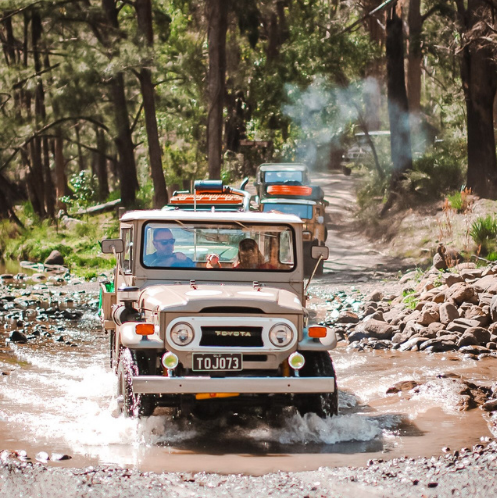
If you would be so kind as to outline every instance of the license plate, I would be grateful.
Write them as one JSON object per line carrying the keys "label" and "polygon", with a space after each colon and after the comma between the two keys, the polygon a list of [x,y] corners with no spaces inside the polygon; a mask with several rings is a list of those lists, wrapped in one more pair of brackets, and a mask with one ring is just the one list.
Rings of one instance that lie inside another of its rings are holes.
{"label": "license plate", "polygon": [[193,354],[193,371],[237,371],[242,370],[242,354],[207,353],[201,354]]}

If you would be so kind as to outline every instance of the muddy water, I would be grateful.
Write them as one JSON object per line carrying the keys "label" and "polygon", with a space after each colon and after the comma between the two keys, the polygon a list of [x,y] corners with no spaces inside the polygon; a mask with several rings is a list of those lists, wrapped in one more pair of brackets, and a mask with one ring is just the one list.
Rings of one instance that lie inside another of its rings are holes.
{"label": "muddy water", "polygon": [[[136,467],[145,471],[199,471],[260,474],[280,470],[291,471],[316,469],[323,466],[364,465],[371,458],[391,458],[404,455],[415,456],[440,454],[444,445],[454,449],[475,444],[482,436],[492,436],[481,410],[459,411],[460,396],[454,386],[454,375],[479,384],[490,385],[497,372],[497,360],[490,358],[477,362],[463,359],[459,354],[433,354],[380,351],[359,353],[342,345],[333,352],[339,385],[340,415],[324,421],[312,414],[302,417],[292,412],[279,424],[270,424],[262,417],[231,414],[212,421],[173,419],[167,410],[157,411],[154,416],[137,421],[116,416],[115,377],[107,364],[107,338],[101,331],[94,313],[87,312],[79,322],[68,320],[51,325],[52,336],[22,345],[12,345],[0,355],[0,370],[9,375],[0,376],[0,448],[25,449],[32,458],[40,451],[70,454],[74,459],[56,464],[77,467],[102,463]],[[414,380],[421,386],[414,391],[398,394],[385,394],[389,387],[402,380]]]}

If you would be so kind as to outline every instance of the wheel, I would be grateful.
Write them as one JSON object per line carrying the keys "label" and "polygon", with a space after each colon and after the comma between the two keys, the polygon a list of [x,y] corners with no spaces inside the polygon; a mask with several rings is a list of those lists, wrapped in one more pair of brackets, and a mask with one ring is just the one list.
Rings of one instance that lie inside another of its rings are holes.
{"label": "wheel", "polygon": [[132,377],[138,375],[139,371],[136,360],[136,355],[127,348],[122,350],[119,361],[117,372],[118,381],[117,392],[118,405],[120,412],[126,417],[134,418],[140,416],[149,416],[153,413],[155,406],[153,399],[150,395],[145,395],[133,394]]}
{"label": "wheel", "polygon": [[323,418],[338,414],[338,393],[335,373],[332,361],[327,351],[321,351],[317,352],[307,352],[303,353],[305,358],[305,365],[299,372],[301,377],[334,377],[334,393],[310,394],[296,395],[296,405],[297,409],[301,415],[312,412]]}

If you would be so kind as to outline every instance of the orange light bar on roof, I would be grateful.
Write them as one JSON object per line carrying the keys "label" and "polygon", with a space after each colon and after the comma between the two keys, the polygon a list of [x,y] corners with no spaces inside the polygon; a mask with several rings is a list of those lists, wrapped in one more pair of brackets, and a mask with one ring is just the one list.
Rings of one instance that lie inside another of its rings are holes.
{"label": "orange light bar on roof", "polygon": [[170,204],[185,204],[192,205],[196,202],[198,204],[222,204],[220,205],[229,204],[231,205],[236,204],[242,204],[244,199],[240,196],[233,194],[202,194],[198,194],[195,196],[192,194],[180,194],[171,198],[170,200]]}
{"label": "orange light bar on roof", "polygon": [[292,195],[299,196],[308,196],[312,194],[312,187],[308,186],[290,185],[271,185],[267,187],[267,193],[273,195],[283,195],[288,196]]}

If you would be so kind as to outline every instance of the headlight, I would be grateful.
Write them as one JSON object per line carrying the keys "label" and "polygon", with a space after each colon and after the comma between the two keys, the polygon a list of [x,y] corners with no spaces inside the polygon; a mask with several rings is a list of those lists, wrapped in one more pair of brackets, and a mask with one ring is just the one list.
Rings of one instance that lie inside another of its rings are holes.
{"label": "headlight", "polygon": [[288,345],[292,341],[293,337],[293,333],[291,328],[287,325],[282,323],[274,326],[270,329],[269,334],[269,338],[272,343],[276,346],[280,347],[284,347]]}
{"label": "headlight", "polygon": [[171,330],[171,338],[174,343],[179,346],[185,346],[192,342],[194,336],[194,332],[192,327],[188,324],[184,322],[181,322],[174,325]]}

